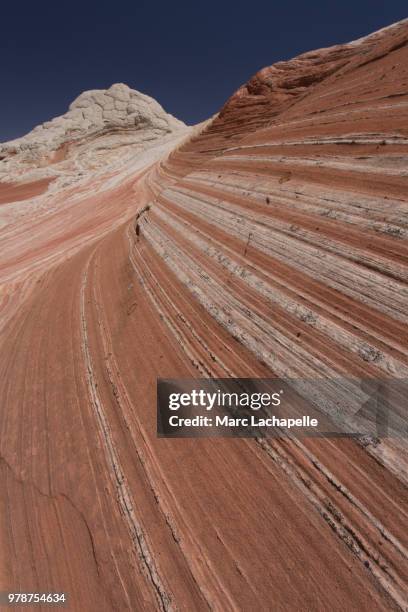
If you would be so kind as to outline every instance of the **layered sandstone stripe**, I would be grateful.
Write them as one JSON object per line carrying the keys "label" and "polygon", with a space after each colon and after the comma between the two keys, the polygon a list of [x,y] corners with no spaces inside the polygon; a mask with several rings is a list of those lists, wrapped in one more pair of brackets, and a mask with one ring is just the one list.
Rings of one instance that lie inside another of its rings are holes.
{"label": "layered sandstone stripe", "polygon": [[360,41],[312,53],[260,72],[228,102],[218,117],[187,140],[180,134],[154,158],[136,162],[126,155],[126,164],[86,177],[80,187],[35,196],[6,228],[2,264],[4,326],[0,362],[2,387],[1,442],[0,589],[66,590],[72,610],[405,610],[408,595],[406,445],[395,440],[296,440],[156,439],[155,378],[218,376],[367,377],[407,377],[407,156],[408,128],[407,24],[403,22]]}

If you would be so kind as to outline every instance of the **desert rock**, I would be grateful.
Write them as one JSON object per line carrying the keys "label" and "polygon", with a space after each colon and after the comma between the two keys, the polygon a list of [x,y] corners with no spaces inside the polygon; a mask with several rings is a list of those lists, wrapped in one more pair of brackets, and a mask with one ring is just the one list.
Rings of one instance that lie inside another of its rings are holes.
{"label": "desert rock", "polygon": [[0,218],[2,225],[0,382],[2,387],[0,490],[0,562],[3,589],[15,589],[24,575],[24,588],[67,591],[74,610],[372,610],[404,610],[408,599],[407,484],[407,441],[400,438],[157,439],[156,431],[156,378],[225,377],[375,378],[408,378],[408,196],[408,88],[408,21],[404,21],[355,42],[309,53],[261,70],[228,100],[218,115],[198,127],[186,128],[149,99],[121,85],[80,95],[65,115],[2,147],[0,178]]}

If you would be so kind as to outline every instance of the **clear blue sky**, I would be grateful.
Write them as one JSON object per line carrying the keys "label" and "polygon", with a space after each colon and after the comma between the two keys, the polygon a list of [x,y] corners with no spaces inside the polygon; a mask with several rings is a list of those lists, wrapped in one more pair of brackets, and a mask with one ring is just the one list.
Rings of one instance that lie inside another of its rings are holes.
{"label": "clear blue sky", "polygon": [[70,102],[85,89],[105,88],[116,82],[123,82],[156,98],[168,111],[190,124],[200,121],[217,111],[236,88],[262,67],[311,49],[349,41],[407,17],[407,0],[206,0],[159,0],[147,2],[135,0],[69,0],[16,0],[3,3],[1,14],[0,51],[2,76],[0,102],[0,142],[23,134],[36,125],[66,111]]}

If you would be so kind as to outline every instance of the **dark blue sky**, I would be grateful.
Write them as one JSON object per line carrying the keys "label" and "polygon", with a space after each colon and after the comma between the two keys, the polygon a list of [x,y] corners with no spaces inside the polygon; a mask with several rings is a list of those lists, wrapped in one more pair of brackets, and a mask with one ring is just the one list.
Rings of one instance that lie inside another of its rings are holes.
{"label": "dark blue sky", "polygon": [[355,39],[407,16],[407,0],[219,0],[174,0],[145,2],[136,0],[69,0],[16,0],[4,3],[1,10],[0,49],[2,79],[0,101],[0,142],[23,134],[36,125],[66,111],[70,102],[85,89],[105,88],[116,82],[123,82],[156,98],[166,110],[190,124],[203,120],[216,112],[234,90],[260,68],[309,50]]}

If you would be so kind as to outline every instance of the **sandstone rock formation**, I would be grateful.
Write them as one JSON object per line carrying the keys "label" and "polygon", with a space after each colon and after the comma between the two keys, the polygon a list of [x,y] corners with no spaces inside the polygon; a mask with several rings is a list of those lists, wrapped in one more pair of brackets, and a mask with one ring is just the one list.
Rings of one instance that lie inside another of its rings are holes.
{"label": "sandstone rock formation", "polygon": [[174,134],[186,129],[185,124],[165,112],[161,106],[152,98],[119,83],[106,90],[92,90],[83,92],[70,106],[67,113],[35,128],[26,136],[0,145],[0,181],[11,181],[17,178],[24,181],[41,177],[58,177],[61,173],[78,174],[103,166],[105,170],[108,163],[118,159],[122,161],[125,154],[132,156],[149,148],[160,140],[161,144]]}
{"label": "sandstone rock formation", "polygon": [[[24,588],[67,591],[74,610],[405,610],[408,597],[407,484],[407,445],[404,439],[156,439],[156,378],[219,377],[407,378],[408,365],[407,307],[408,155],[408,24],[407,20],[355,42],[306,54],[260,71],[228,101],[217,117],[191,131],[168,119],[169,133],[156,122],[154,147],[140,151],[143,136],[115,122],[115,137],[127,144],[119,157],[97,153],[99,144],[112,136],[87,124],[83,136],[67,141],[59,122],[50,144],[38,139],[38,156],[7,144],[0,193],[3,241],[0,272],[2,331],[0,378],[2,383],[1,444],[0,588],[16,588],[24,575]],[[85,110],[93,93],[78,97],[69,113]],[[68,154],[50,166],[50,159],[66,142]],[[127,137],[137,140],[134,155]]]}

